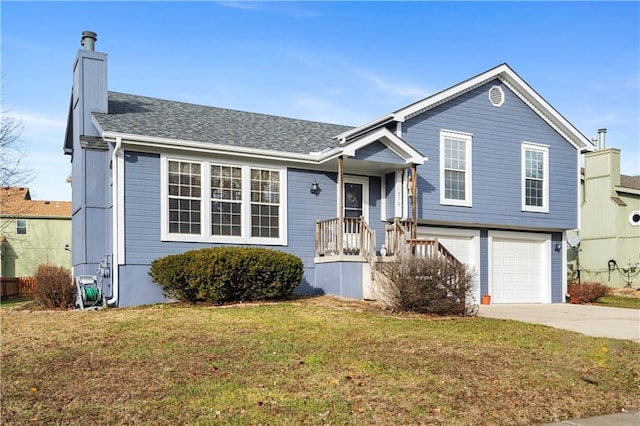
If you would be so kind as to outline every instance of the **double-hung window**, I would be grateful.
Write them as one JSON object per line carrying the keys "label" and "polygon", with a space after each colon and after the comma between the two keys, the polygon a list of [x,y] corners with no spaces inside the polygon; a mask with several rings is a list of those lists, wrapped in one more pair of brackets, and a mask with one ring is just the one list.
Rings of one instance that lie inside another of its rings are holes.
{"label": "double-hung window", "polygon": [[168,206],[169,214],[168,225],[170,233],[197,235],[201,233],[201,166],[199,163],[183,161],[175,161],[173,160],[168,162]]}
{"label": "double-hung window", "polygon": [[521,162],[522,170],[522,211],[542,212],[549,212],[549,185],[548,156],[549,150],[548,146],[525,142],[522,145]]}
{"label": "double-hung window", "polygon": [[166,241],[185,241],[236,244],[286,245],[286,169],[243,164],[237,164],[214,161],[203,161],[177,159],[162,156],[162,239]]}
{"label": "double-hung window", "polygon": [[472,205],[471,155],[472,143],[472,135],[470,134],[443,130],[440,133],[440,203],[447,205],[468,206]]}
{"label": "double-hung window", "polygon": [[25,219],[17,219],[16,222],[16,234],[19,235],[27,235],[27,228],[28,230],[27,224],[27,220]]}
{"label": "double-hung window", "polygon": [[240,167],[217,165],[210,165],[211,175],[211,236],[241,236],[242,226],[242,168]]}
{"label": "double-hung window", "polygon": [[279,238],[280,208],[280,171],[274,170],[250,168],[251,178],[251,237],[275,238]]}

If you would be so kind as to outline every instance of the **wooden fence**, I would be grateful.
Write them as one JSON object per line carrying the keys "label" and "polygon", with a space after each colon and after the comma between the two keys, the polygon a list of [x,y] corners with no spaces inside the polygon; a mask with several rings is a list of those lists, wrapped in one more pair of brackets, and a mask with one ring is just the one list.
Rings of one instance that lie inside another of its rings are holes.
{"label": "wooden fence", "polygon": [[25,297],[34,295],[35,287],[35,281],[34,277],[2,277],[0,280],[0,297],[4,298],[13,297]]}

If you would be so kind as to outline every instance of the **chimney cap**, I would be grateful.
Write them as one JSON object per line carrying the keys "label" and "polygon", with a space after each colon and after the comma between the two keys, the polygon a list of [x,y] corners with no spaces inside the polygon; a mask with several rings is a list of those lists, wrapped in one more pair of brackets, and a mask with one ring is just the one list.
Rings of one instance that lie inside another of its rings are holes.
{"label": "chimney cap", "polygon": [[93,51],[95,48],[95,43],[97,40],[97,33],[96,33],[92,31],[83,31],[82,34],[81,41],[81,45],[85,50],[89,50]]}

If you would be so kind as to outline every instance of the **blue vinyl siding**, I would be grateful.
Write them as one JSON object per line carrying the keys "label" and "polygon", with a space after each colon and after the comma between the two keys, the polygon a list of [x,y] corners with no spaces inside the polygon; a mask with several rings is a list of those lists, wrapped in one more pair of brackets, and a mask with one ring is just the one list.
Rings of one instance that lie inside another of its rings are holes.
{"label": "blue vinyl siding", "polygon": [[395,218],[395,172],[385,174],[386,191],[385,195],[386,201],[386,218],[389,220]]}
{"label": "blue vinyl siding", "polygon": [[[489,225],[527,229],[571,229],[577,227],[577,150],[543,120],[503,84],[495,80],[408,120],[403,127],[403,139],[430,159],[426,164],[418,168],[418,217],[428,222]],[[441,129],[472,134],[472,207],[440,206],[440,163],[439,138]],[[549,213],[522,212],[521,193],[521,145],[524,141],[549,146]],[[500,107],[493,107],[487,98],[487,91],[494,85],[500,85],[505,93],[505,103]]]}
{"label": "blue vinyl siding", "polygon": [[329,262],[316,265],[316,273],[317,285],[327,294],[337,295],[344,297],[359,299],[363,298],[362,284],[363,278],[362,273],[363,267],[361,262]]}
{"label": "blue vinyl siding", "polygon": [[95,274],[96,265],[105,255],[111,253],[111,235],[108,230],[110,217],[108,212],[111,188],[108,181],[109,165],[108,151],[84,149],[76,152],[74,157],[73,172],[76,179],[76,185],[73,185],[74,197],[72,224],[73,243],[72,248],[72,263],[75,269],[83,265],[92,270],[91,274]]}
{"label": "blue vinyl siding", "polygon": [[[155,258],[199,248],[216,246],[220,244],[160,241],[160,224],[160,155],[127,151],[125,155],[125,252],[125,266],[138,265],[144,266],[148,270],[149,265]],[[290,252],[301,258],[305,267],[305,275],[298,291],[308,293],[317,293],[315,279],[315,229],[317,220],[333,218],[337,217],[337,177],[336,173],[318,172],[290,168],[287,172],[288,193],[288,242],[287,246],[269,246],[269,248]],[[384,224],[380,219],[380,177],[369,177],[369,194],[371,226],[375,229],[379,247],[384,236]],[[316,196],[310,192],[311,185],[316,180],[321,190],[320,194]],[[150,281],[148,277],[140,276],[138,280]]]}
{"label": "blue vinyl siding", "polygon": [[125,265],[120,267],[119,272],[119,307],[133,306],[145,304],[152,304],[166,301],[162,292],[162,288],[151,281],[148,274],[149,270],[149,265]]}
{"label": "blue vinyl siding", "polygon": [[84,186],[86,193],[85,195],[86,205],[90,207],[95,207],[106,208],[110,199],[108,188],[108,184],[109,160],[110,160],[108,151],[102,150],[96,150],[86,149],[83,151],[86,155],[85,159],[86,167],[84,175]]}
{"label": "blue vinyl siding", "polygon": [[381,142],[374,142],[357,150],[354,158],[360,160],[365,160],[375,162],[388,163],[392,164],[403,165],[407,162],[394,152],[388,148]]}

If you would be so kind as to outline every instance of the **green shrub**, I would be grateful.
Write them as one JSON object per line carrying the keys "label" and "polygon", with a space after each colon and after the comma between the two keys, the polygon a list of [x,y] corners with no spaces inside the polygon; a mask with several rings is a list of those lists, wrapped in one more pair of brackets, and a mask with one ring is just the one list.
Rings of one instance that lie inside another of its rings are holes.
{"label": "green shrub", "polygon": [[66,269],[62,267],[45,264],[38,266],[34,276],[35,281],[34,290],[35,301],[41,306],[51,309],[72,307],[75,300],[76,290],[70,272]]}
{"label": "green shrub", "polygon": [[610,294],[610,288],[598,282],[586,282],[584,283],[574,283],[568,284],[567,290],[569,295],[569,299],[570,303],[575,304],[590,303],[594,302],[599,298]]}
{"label": "green shrub", "polygon": [[150,273],[151,279],[162,287],[165,295],[179,300],[192,302],[203,301],[218,304],[237,301],[270,300],[290,298],[302,278],[303,270],[302,261],[294,255],[271,249],[238,247],[217,247],[190,251],[181,254],[171,255],[154,260],[151,265]]}

